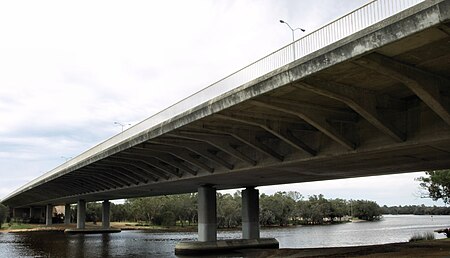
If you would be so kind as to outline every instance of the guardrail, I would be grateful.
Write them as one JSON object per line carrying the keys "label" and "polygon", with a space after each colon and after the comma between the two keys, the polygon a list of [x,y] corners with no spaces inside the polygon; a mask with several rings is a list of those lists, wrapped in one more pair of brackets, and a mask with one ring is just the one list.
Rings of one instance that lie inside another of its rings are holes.
{"label": "guardrail", "polygon": [[109,148],[127,139],[180,114],[200,104],[210,100],[259,77],[335,42],[372,25],[404,10],[425,1],[426,0],[374,0],[332,22],[325,25],[290,44],[266,56],[209,86],[197,92],[126,130],[101,143],[43,175],[28,183],[7,197],[6,199],[18,192],[24,190],[43,179],[49,176],[73,165],[93,155]]}

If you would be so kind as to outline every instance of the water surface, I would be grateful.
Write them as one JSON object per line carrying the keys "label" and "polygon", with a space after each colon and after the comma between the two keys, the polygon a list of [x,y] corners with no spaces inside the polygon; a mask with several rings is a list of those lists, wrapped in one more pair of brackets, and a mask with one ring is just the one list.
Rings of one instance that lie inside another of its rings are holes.
{"label": "water surface", "polygon": [[[194,241],[198,238],[196,232],[158,233],[150,233],[143,231],[124,231],[120,233],[110,234],[78,235],[68,235],[58,232],[0,233],[0,257],[135,257],[174,257],[174,246],[181,241]],[[371,222],[346,223],[342,224],[318,226],[305,226],[263,229],[261,231],[261,237],[273,237],[279,240],[281,248],[337,247],[342,246],[368,245],[408,241],[412,235],[416,233],[431,232],[436,229],[450,226],[450,216],[422,216],[406,215],[398,216],[386,215],[381,221]],[[218,233],[218,239],[242,238],[241,231],[227,231]],[[435,234],[436,238],[444,238],[443,234]]]}

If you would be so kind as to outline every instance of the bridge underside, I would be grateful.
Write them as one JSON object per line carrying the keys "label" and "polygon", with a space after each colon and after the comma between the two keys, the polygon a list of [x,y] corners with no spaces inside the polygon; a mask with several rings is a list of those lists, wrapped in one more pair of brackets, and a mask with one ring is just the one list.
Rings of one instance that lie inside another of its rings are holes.
{"label": "bridge underside", "polygon": [[395,17],[385,22],[383,28],[374,26],[275,71],[164,123],[129,141],[114,147],[49,178],[45,182],[10,198],[7,202],[19,206],[53,203],[73,203],[82,198],[88,201],[193,192],[201,185],[212,185],[219,189],[292,183],[450,168],[450,23],[446,20],[429,22],[435,12],[444,13],[450,2],[446,2],[404,18]]}

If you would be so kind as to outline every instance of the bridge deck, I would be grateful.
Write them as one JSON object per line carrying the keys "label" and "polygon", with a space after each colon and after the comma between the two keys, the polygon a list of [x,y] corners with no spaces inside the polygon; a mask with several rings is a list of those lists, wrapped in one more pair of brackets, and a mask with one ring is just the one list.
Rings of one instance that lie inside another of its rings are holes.
{"label": "bridge deck", "polygon": [[119,135],[114,139],[118,143],[67,163],[9,195],[3,202],[15,206],[21,206],[54,203],[72,203],[81,198],[88,201],[191,192],[195,192],[199,185],[210,184],[220,189],[356,177],[446,168],[450,168],[450,72],[450,0],[425,2],[312,53],[152,127],[146,128],[134,136]]}

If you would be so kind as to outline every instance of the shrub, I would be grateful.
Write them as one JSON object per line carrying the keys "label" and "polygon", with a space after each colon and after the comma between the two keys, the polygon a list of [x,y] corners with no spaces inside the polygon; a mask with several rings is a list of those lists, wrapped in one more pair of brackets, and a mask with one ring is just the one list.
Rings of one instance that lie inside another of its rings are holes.
{"label": "shrub", "polygon": [[410,238],[409,242],[413,242],[425,240],[434,240],[435,238],[435,236],[433,232],[427,232],[423,233],[416,233]]}

